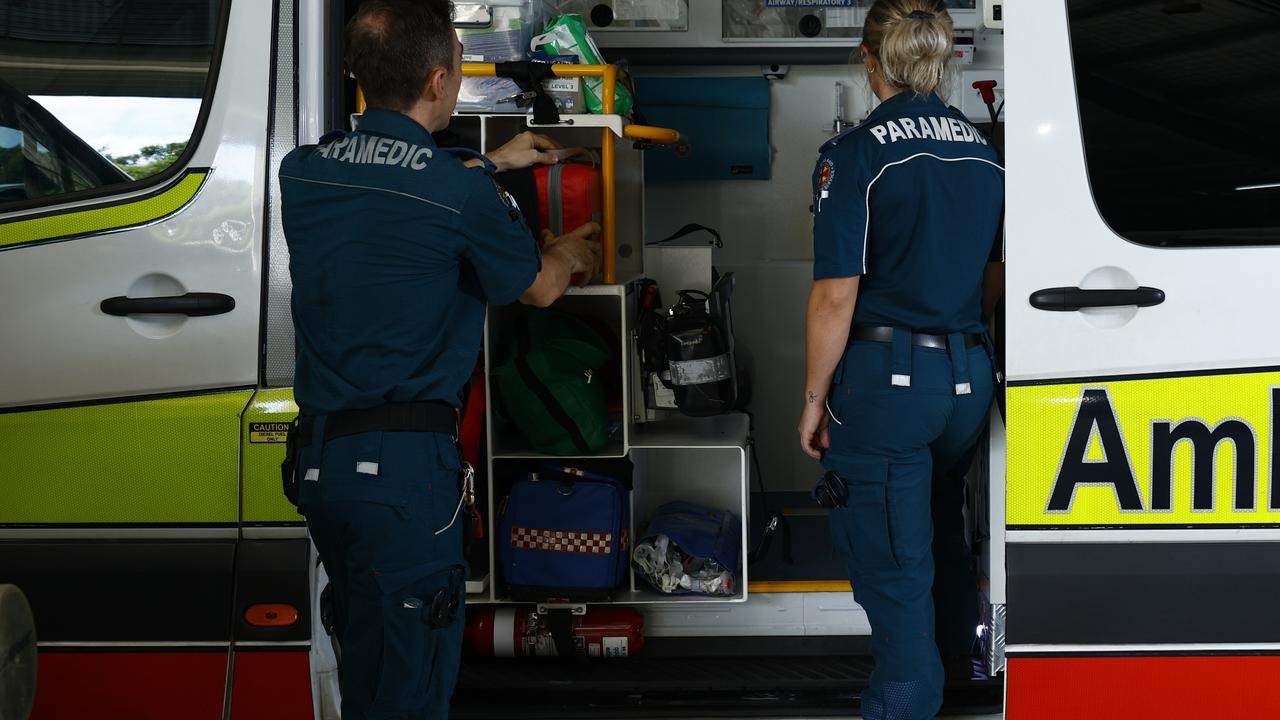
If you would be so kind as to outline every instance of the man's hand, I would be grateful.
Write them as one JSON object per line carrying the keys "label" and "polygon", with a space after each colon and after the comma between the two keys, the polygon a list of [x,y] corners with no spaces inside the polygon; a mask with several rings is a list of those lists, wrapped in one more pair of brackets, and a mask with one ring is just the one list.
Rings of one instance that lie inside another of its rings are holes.
{"label": "man's hand", "polygon": [[825,398],[819,398],[813,393],[807,393],[805,405],[798,428],[802,450],[811,457],[821,461],[823,452],[830,446],[829,428],[829,417],[826,411]]}
{"label": "man's hand", "polygon": [[597,223],[588,223],[565,235],[556,238],[549,232],[544,231],[542,237],[544,247],[542,255],[542,267],[533,284],[521,298],[521,302],[539,307],[545,307],[556,301],[569,286],[573,274],[582,273],[585,283],[599,274],[602,252],[599,240],[594,238],[601,230]]}
{"label": "man's hand", "polygon": [[550,231],[542,230],[542,241],[545,254],[562,254],[568,260],[571,274],[582,274],[585,283],[599,274],[602,262],[602,247],[598,236],[602,228],[596,223],[590,222],[562,236],[556,238]]}
{"label": "man's hand", "polygon": [[494,163],[498,171],[505,171],[525,168],[537,164],[553,165],[559,161],[557,155],[546,151],[563,148],[561,144],[546,136],[527,131],[520,134],[501,147],[486,154],[489,160]]}

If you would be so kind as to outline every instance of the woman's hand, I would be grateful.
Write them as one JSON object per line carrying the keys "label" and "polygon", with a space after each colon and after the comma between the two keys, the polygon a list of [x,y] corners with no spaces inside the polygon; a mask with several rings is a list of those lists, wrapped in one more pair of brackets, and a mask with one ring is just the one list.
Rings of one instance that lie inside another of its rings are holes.
{"label": "woman's hand", "polygon": [[825,398],[820,398],[814,393],[808,392],[798,428],[802,450],[811,457],[817,460],[821,460],[824,451],[830,447],[829,426],[829,417],[826,410]]}

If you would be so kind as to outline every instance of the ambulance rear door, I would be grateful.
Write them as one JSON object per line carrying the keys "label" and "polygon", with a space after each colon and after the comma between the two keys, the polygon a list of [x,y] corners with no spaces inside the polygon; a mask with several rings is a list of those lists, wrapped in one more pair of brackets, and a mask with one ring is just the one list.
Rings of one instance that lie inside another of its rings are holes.
{"label": "ambulance rear door", "polygon": [[1008,718],[1280,717],[1280,700],[1270,689],[1280,665],[1280,545],[1280,468],[1273,462],[1280,409],[1280,338],[1274,317],[1280,302],[1280,82],[1280,5],[1246,1],[1144,2],[1056,0],[1008,4],[1005,32],[1009,87],[1007,229],[1007,586]]}

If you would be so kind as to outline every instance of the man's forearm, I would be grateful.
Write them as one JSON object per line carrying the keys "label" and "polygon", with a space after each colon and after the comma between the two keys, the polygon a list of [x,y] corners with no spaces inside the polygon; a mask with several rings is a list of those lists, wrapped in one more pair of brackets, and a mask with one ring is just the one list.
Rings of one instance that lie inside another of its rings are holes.
{"label": "man's forearm", "polygon": [[521,302],[539,307],[546,307],[562,296],[569,286],[577,261],[567,249],[560,246],[552,246],[543,253],[542,266],[534,282],[521,298]]}
{"label": "man's forearm", "polygon": [[834,371],[847,345],[857,292],[858,278],[816,281],[809,296],[807,317],[806,338],[807,375],[805,393],[806,405],[824,402],[830,389]]}

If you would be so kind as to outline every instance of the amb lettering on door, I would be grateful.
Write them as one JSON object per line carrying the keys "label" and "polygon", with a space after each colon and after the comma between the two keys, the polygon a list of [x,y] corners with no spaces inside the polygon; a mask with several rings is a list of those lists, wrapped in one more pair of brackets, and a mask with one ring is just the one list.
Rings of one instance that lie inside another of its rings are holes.
{"label": "amb lettering on door", "polygon": [[1012,529],[1064,527],[1131,527],[1280,526],[1280,468],[1272,463],[1280,429],[1280,371],[1170,377],[1159,376],[1081,383],[1013,386],[1008,389],[1008,481],[1007,524]]}

